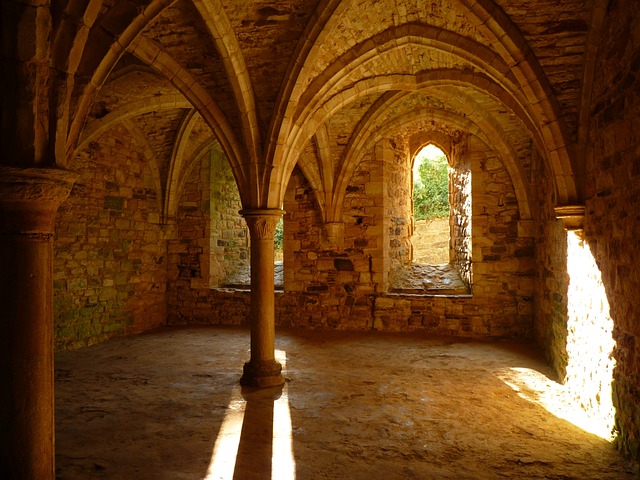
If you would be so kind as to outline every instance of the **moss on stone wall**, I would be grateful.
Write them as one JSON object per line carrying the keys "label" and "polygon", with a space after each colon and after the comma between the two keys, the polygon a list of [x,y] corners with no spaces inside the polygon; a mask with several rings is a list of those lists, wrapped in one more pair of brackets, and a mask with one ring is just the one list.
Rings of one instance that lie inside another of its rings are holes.
{"label": "moss on stone wall", "polygon": [[94,143],[76,158],[73,167],[80,175],[69,197],[60,207],[56,221],[56,235],[54,245],[54,320],[55,344],[58,349],[70,349],[101,342],[114,336],[142,331],[164,323],[165,307],[165,245],[159,221],[160,216],[158,193],[148,185],[153,184],[151,169],[145,163],[140,147],[136,145],[125,128],[119,127],[103,137],[100,143]]}

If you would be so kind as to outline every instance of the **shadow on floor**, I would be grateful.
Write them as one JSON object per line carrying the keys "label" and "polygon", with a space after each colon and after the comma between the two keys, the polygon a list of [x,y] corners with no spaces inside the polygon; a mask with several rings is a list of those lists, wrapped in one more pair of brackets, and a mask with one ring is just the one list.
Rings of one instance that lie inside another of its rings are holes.
{"label": "shadow on floor", "polygon": [[173,328],[56,355],[56,391],[57,479],[334,479],[457,479],[533,478],[621,480],[635,478],[609,442],[588,433],[547,411],[536,399],[542,394],[512,380],[519,371],[537,372],[544,383],[554,386],[549,370],[532,347],[523,344],[491,343],[419,336],[309,331],[280,331],[277,336],[277,351],[285,367],[286,385],[282,391],[241,391],[237,383],[248,355],[249,333],[241,328]]}

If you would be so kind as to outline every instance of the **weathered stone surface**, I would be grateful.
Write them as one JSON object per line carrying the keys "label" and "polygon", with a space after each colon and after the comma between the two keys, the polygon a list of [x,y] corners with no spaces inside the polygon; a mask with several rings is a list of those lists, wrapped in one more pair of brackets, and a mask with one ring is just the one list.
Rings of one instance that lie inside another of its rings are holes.
{"label": "weathered stone surface", "polygon": [[[277,323],[294,327],[401,331],[474,336],[534,336],[579,404],[596,413],[613,403],[620,450],[637,459],[640,451],[637,295],[639,284],[638,226],[640,26],[639,11],[631,1],[494,0],[490,1],[413,0],[321,2],[314,0],[191,2],[100,2],[88,6],[3,5],[0,20],[3,34],[0,133],[3,165],[75,169],[80,179],[56,218],[45,200],[39,210],[47,232],[29,231],[27,235],[47,235],[55,220],[55,260],[46,259],[39,267],[53,269],[56,347],[75,348],[163,324],[248,324],[251,300],[248,289],[249,237],[239,209],[286,209],[282,291],[274,293]],[[464,287],[448,291],[414,287],[392,290],[395,281],[412,269],[411,156],[429,141],[444,149],[450,161],[450,261]],[[26,233],[15,201],[0,212],[0,231]],[[261,314],[274,308],[269,294],[252,307]],[[2,177],[0,199],[11,197],[12,184]],[[608,374],[614,375],[613,396],[605,391]],[[579,362],[580,355],[593,351],[592,362]],[[614,370],[607,355],[614,340]],[[604,339],[593,349],[587,336]],[[572,272],[575,257],[584,272]]]}
{"label": "weathered stone surface", "polygon": [[613,371],[613,402],[615,409],[615,429],[618,434],[617,444],[621,450],[637,459],[640,451],[640,426],[637,421],[640,410],[640,400],[637,394],[640,377],[638,365],[639,309],[636,299],[640,287],[638,239],[640,235],[640,136],[637,119],[640,115],[640,19],[636,6],[628,2],[610,2],[603,25],[602,36],[595,66],[594,88],[592,96],[589,145],[591,152],[587,178],[587,196],[585,222],[585,241],[599,270],[598,280],[602,282],[603,296],[608,302],[608,317],[602,303],[590,304],[590,317],[594,322],[609,317],[612,323],[613,356],[615,367]]}
{"label": "weathered stone surface", "polygon": [[151,174],[144,162],[141,148],[124,128],[119,128],[102,138],[100,144],[85,151],[77,157],[74,167],[79,176],[68,200],[62,204],[57,217],[54,247],[54,303],[56,348],[75,348],[100,342],[116,335],[140,332],[164,323],[166,307],[166,248],[161,227],[158,223],[159,202],[155,191],[146,191],[143,184],[143,175],[132,173],[138,171]]}

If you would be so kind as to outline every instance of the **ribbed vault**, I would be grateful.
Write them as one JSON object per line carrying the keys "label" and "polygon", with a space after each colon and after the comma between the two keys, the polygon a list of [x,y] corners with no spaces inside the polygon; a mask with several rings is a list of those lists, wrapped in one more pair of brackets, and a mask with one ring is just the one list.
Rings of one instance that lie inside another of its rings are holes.
{"label": "ribbed vault", "polygon": [[[145,4],[93,2],[69,6],[59,14],[53,39],[53,58],[62,95],[56,96],[58,116],[55,133],[58,165],[72,166],[74,154],[92,139],[121,122],[174,108],[194,111],[208,127],[209,139],[200,143],[219,144],[232,168],[246,208],[279,208],[292,170],[298,163],[313,186],[325,220],[330,221],[339,216],[342,193],[365,148],[388,132],[403,128],[409,136],[419,133],[421,112],[479,136],[495,148],[508,169],[518,192],[522,215],[528,218],[528,161],[534,149],[545,161],[550,175],[555,179],[557,205],[580,204],[582,192],[574,173],[583,171],[576,157],[577,121],[581,90],[576,86],[583,73],[578,58],[586,49],[586,21],[592,15],[586,3],[563,9],[557,19],[528,15],[511,0],[470,2],[465,0],[379,2],[285,1],[273,6],[235,1],[156,0]],[[178,143],[169,147],[171,160],[161,172],[166,216],[189,163],[182,160],[185,138],[184,124],[178,122],[169,133],[162,113],[156,123],[145,121],[145,135],[153,136],[154,127]],[[549,43],[554,38],[573,45],[566,57]]]}

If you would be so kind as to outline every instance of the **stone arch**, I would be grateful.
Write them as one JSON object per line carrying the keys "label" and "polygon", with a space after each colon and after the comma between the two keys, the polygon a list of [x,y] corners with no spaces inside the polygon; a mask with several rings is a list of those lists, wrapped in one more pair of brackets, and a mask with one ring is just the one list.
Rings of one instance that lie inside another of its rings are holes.
{"label": "stone arch", "polygon": [[558,205],[581,203],[583,195],[574,174],[580,170],[575,164],[576,160],[570,147],[571,140],[561,114],[561,110],[552,88],[542,68],[523,35],[503,10],[497,8],[493,0],[457,0],[470,14],[469,18],[490,40],[492,46],[508,64],[517,79],[517,83],[528,101],[535,120],[546,127],[542,129],[545,147],[544,151],[554,174]]}
{"label": "stone arch", "polygon": [[296,132],[297,136],[290,144],[290,150],[294,152],[299,151],[299,145],[306,143],[313,134],[318,125],[322,125],[327,119],[345,105],[352,101],[374,93],[388,92],[393,90],[412,91],[423,89],[429,86],[446,85],[469,87],[483,94],[489,95],[510,109],[523,123],[527,128],[541,151],[544,151],[544,140],[539,126],[531,119],[513,96],[485,76],[475,73],[464,73],[448,70],[437,70],[416,75],[394,75],[380,76],[375,79],[364,79],[354,84],[350,88],[331,98],[307,120],[303,127]]}
{"label": "stone arch", "polygon": [[347,2],[340,0],[319,0],[314,16],[316,21],[309,22],[302,37],[303,41],[298,44],[289,64],[285,77],[285,82],[278,96],[276,103],[277,107],[267,135],[265,158],[281,158],[283,153],[277,138],[290,134],[292,127],[292,114],[298,106],[298,100],[306,87],[305,81],[309,67],[317,57],[318,53],[317,45],[321,44],[330,31],[332,23],[339,17],[340,12],[347,8]]}
{"label": "stone arch", "polygon": [[155,188],[158,193],[157,198],[157,204],[158,212],[161,213],[162,211],[163,198],[164,194],[162,187],[162,180],[160,171],[157,160],[144,134],[134,123],[129,120],[125,120],[123,123],[128,128],[136,142],[143,147],[143,155],[152,174]]}
{"label": "stone arch", "polygon": [[[91,2],[84,11],[80,9],[74,12],[69,11],[66,19],[69,23],[61,22],[56,31],[56,40],[51,55],[58,62],[54,66],[64,73],[59,78],[57,88],[64,93],[58,106],[58,121],[56,125],[56,156],[62,166],[66,166],[80,136],[93,99],[111,71],[128,46],[153,19],[172,3],[172,0],[153,0],[143,7],[132,1],[125,1],[99,16],[101,2]],[[75,33],[74,38],[68,38],[71,32]],[[70,25],[80,25],[82,28],[74,28]],[[57,64],[65,61],[69,59],[68,64]],[[77,91],[78,97],[72,97]]]}
{"label": "stone arch", "polygon": [[[317,110],[324,108],[317,106],[337,97],[345,100],[353,86],[340,87],[340,83],[356,68],[373,59],[380,54],[410,44],[442,51],[455,55],[487,73],[489,79],[501,79],[504,84],[503,90],[517,91],[515,80],[511,75],[507,64],[487,47],[460,35],[431,26],[410,24],[399,26],[381,33],[356,46],[331,64],[322,75],[315,79],[295,104],[299,106],[291,121],[298,125],[307,124]],[[399,74],[399,76],[411,77],[412,75]],[[370,80],[374,83],[380,76]]]}
{"label": "stone arch", "polygon": [[[239,185],[248,185],[249,176],[242,168],[245,151],[241,143],[236,139],[232,129],[224,115],[204,88],[177,62],[159,47],[152,42],[143,38],[139,35],[146,26],[172,2],[168,0],[158,0],[150,3],[137,17],[124,7],[127,13],[125,21],[120,17],[117,30],[106,29],[113,41],[105,42],[101,32],[105,24],[109,24],[110,18],[101,18],[96,21],[79,51],[82,51],[82,58],[77,67],[78,72],[91,78],[88,84],[83,88],[78,104],[77,112],[65,140],[68,156],[72,153],[82,133],[82,128],[90,107],[97,93],[115,65],[125,51],[129,51],[150,67],[171,81],[194,108],[196,108],[215,133],[234,168],[234,174]],[[250,89],[245,80],[240,79],[234,88],[239,89],[244,94]],[[210,16],[204,19],[210,28],[212,24]],[[254,127],[245,128],[245,133],[258,130]],[[96,52],[95,45],[96,41],[102,43]],[[250,116],[250,105],[243,116]],[[207,11],[200,9],[201,14]]]}
{"label": "stone arch", "polygon": [[[531,219],[530,193],[525,178],[515,162],[507,160],[515,155],[512,149],[505,141],[501,132],[487,127],[481,128],[472,120],[447,112],[440,112],[433,109],[423,109],[409,114],[404,117],[400,117],[390,124],[386,125],[385,134],[374,132],[369,136],[358,151],[364,151],[381,140],[389,132],[404,128],[418,120],[423,121],[431,120],[438,123],[447,124],[473,135],[477,136],[486,143],[493,146],[505,165],[513,183],[519,207],[521,219]],[[344,197],[349,180],[359,161],[357,156],[351,160],[344,163],[336,184],[332,205],[335,210],[331,218],[340,218]]]}
{"label": "stone arch", "polygon": [[445,154],[450,164],[451,150],[451,138],[442,132],[437,130],[421,130],[409,138],[409,145],[411,157],[414,158],[417,153],[429,144],[433,144]]}
{"label": "stone arch", "polygon": [[[325,215],[328,222],[340,218],[340,211],[346,186],[357,162],[353,157],[363,150],[365,144],[370,143],[370,137],[379,126],[376,121],[383,111],[401,99],[407,93],[400,93],[394,96],[388,95],[386,101],[377,103],[374,112],[367,116],[367,124],[358,128],[357,135],[351,139],[340,170],[337,175],[332,200]],[[515,187],[521,211],[521,219],[531,218],[530,201],[530,196],[527,184],[520,165],[513,160],[516,156],[512,149],[505,141],[499,125],[490,119],[482,118],[480,122],[474,122],[469,120],[459,123],[469,132],[481,132],[487,139],[487,143],[498,147],[501,157],[506,165]],[[354,90],[358,91],[361,96],[376,91],[393,90],[399,88],[406,90],[417,89],[414,76],[407,78],[400,77],[407,82],[399,86],[397,77],[387,78],[388,84],[375,82],[368,91],[367,86],[356,86]],[[341,107],[342,102],[336,99],[335,105],[329,105],[327,111],[322,111],[323,115],[317,122],[321,124]],[[470,106],[474,103],[468,97],[465,102],[459,102],[460,108],[473,118],[476,110]],[[444,123],[451,123],[446,119],[455,117],[444,115],[440,121]],[[399,125],[397,119],[393,125]],[[309,126],[309,130],[314,127]]]}
{"label": "stone arch", "polygon": [[185,153],[188,140],[195,125],[198,119],[198,115],[195,109],[191,109],[184,115],[175,135],[173,147],[170,158],[169,166],[169,170],[166,187],[166,192],[163,211],[163,218],[165,222],[174,217],[171,210],[172,202],[175,210],[179,199],[179,181],[184,175],[183,171],[185,167]]}
{"label": "stone arch", "polygon": [[[202,143],[190,156],[185,159],[184,156],[180,161],[180,167],[175,169],[168,180],[167,187],[167,195],[164,207],[164,216],[169,221],[174,218],[177,210],[180,197],[184,184],[195,164],[218,144],[216,140],[211,140]],[[172,163],[175,161],[172,156]]]}
{"label": "stone arch", "polygon": [[[497,78],[502,77],[507,81],[511,80],[508,66],[488,48],[465,37],[432,26],[410,24],[393,28],[379,34],[356,46],[331,64],[321,76],[315,79],[304,92],[293,91],[297,95],[291,99],[296,108],[291,110],[283,119],[284,124],[291,125],[289,129],[281,131],[281,135],[287,138],[279,142],[274,157],[280,159],[282,163],[278,168],[280,188],[277,192],[278,196],[282,197],[286,183],[285,179],[291,172],[300,152],[298,145],[300,133],[312,127],[314,131],[321,122],[311,121],[320,112],[326,112],[325,102],[329,100],[339,107],[347,103],[350,98],[356,98],[361,95],[350,87],[336,93],[332,89],[356,67],[376,57],[381,52],[404,45],[413,44],[436,49],[454,54],[480,67],[482,71],[492,72]],[[377,82],[377,77],[370,81]],[[510,90],[516,90],[515,86]],[[311,136],[307,133],[307,139]]]}
{"label": "stone arch", "polygon": [[80,140],[72,153],[71,158],[75,156],[77,152],[85,148],[87,144],[117,124],[146,113],[154,111],[181,108],[187,109],[192,106],[181,94],[168,95],[149,97],[133,102],[127,104],[90,123],[87,128],[83,131]]}
{"label": "stone arch", "polygon": [[300,103],[304,108],[298,111],[296,117],[304,119],[307,115],[305,112],[313,111],[318,103],[324,102],[327,97],[347,88],[349,76],[354,70],[381,56],[409,45],[436,50],[450,54],[465,61],[495,81],[500,81],[504,89],[514,91],[517,84],[507,64],[489,48],[466,37],[433,26],[409,24],[392,28],[377,35],[354,47],[334,62],[320,75],[313,81],[301,97]]}
{"label": "stone arch", "polygon": [[[221,145],[231,165],[238,185],[246,186],[250,176],[242,168],[242,160],[245,156],[243,147],[236,137],[226,117],[205,89],[182,67],[171,57],[150,41],[139,39],[131,45],[131,52],[144,62],[169,79],[197,111],[213,131]],[[245,190],[241,188],[241,196]]]}
{"label": "stone arch", "polygon": [[576,154],[574,175],[580,191],[584,191],[586,178],[587,166],[587,152],[589,135],[592,98],[597,59],[601,37],[606,15],[608,0],[595,0],[591,18],[584,63],[583,78],[583,86],[582,84],[577,137],[577,150]]}
{"label": "stone arch", "polygon": [[229,73],[229,77],[239,108],[242,113],[241,119],[243,123],[243,133],[248,157],[255,161],[261,159],[262,144],[258,124],[255,100],[251,80],[236,36],[233,32],[233,28],[226,14],[222,4],[219,0],[193,0],[194,5],[202,17],[213,38],[215,44]]}
{"label": "stone arch", "polygon": [[[288,120],[292,122],[291,135],[283,145],[281,176],[289,175],[300,152],[299,142],[304,144],[319,125],[335,111],[354,99],[377,90],[400,88],[414,89],[417,82],[414,75],[398,75],[401,81],[385,81],[380,76],[363,80],[337,91],[334,87],[357,66],[374,57],[386,49],[397,48],[400,43],[412,43],[449,52],[467,61],[489,75],[481,81],[477,74],[471,74],[478,79],[477,86],[497,90],[510,97],[511,107],[526,125],[534,128],[536,139],[554,174],[559,201],[568,203],[570,197],[575,195],[575,187],[568,155],[566,130],[548,82],[538,64],[523,69],[533,74],[528,76],[513,76],[510,65],[494,51],[485,46],[451,32],[443,33],[435,27],[425,27],[424,33],[433,37],[414,37],[414,25],[404,25],[379,38],[378,45],[371,39],[355,47],[332,64],[320,78],[316,79],[295,105],[303,105]],[[282,196],[285,182],[281,178],[278,196]],[[519,90],[527,86],[527,95],[520,94]],[[540,87],[534,92],[531,85]],[[469,50],[462,49],[461,45],[467,46]],[[368,88],[363,86],[363,82],[368,83]],[[327,103],[334,105],[328,108]]]}

